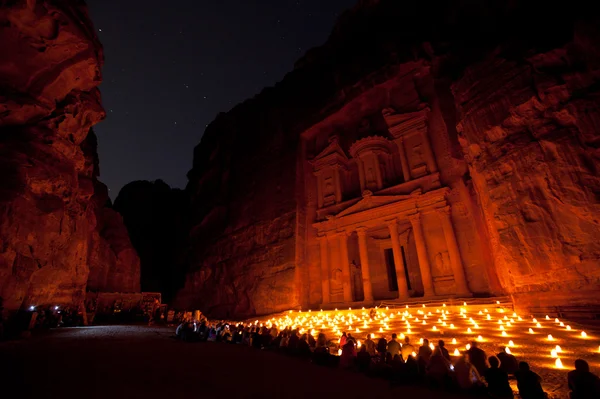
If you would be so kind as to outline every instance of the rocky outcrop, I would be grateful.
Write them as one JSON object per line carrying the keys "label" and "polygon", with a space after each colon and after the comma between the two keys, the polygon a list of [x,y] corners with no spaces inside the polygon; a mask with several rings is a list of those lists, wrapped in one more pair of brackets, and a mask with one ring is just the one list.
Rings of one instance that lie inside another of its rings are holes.
{"label": "rocky outcrop", "polygon": [[[105,207],[107,198],[105,186],[97,182],[98,170],[95,149],[95,137],[89,134],[91,127],[105,116],[97,87],[101,80],[100,70],[103,60],[102,47],[97,38],[83,2],[35,1],[21,0],[3,5],[0,10],[0,172],[2,179],[0,186],[0,291],[6,310],[14,310],[32,305],[56,304],[77,305],[82,304],[91,268],[95,289],[139,290],[139,283],[136,279],[137,257],[125,237],[117,214]],[[123,281],[118,275],[127,275]]]}
{"label": "rocky outcrop", "polygon": [[543,302],[550,303],[565,290],[597,302],[598,293],[598,172],[597,131],[598,41],[585,3],[570,3],[569,8],[533,1],[452,1],[437,5],[380,0],[362,2],[341,17],[326,45],[309,51],[283,81],[215,119],[196,148],[187,190],[191,200],[190,271],[178,299],[179,306],[196,306],[216,316],[239,316],[274,312],[295,307],[313,306],[320,297],[309,292],[319,281],[308,283],[307,270],[319,264],[318,247],[306,247],[311,226],[306,223],[314,198],[306,194],[306,175],[299,154],[308,153],[300,135],[326,119],[331,133],[357,135],[345,131],[365,115],[390,107],[402,114],[430,108],[429,133],[440,171],[440,181],[451,189],[449,200],[465,222],[456,230],[463,257],[469,251],[481,266],[466,266],[467,274],[474,275],[483,267],[488,277],[482,287],[490,293],[514,293],[516,301],[528,301],[520,294],[533,293]]}
{"label": "rocky outcrop", "polygon": [[160,180],[152,182],[146,181],[138,181],[132,182],[123,187],[115,200],[114,209],[122,216],[133,245],[139,255],[141,263],[141,288],[147,292],[161,292],[163,301],[170,301],[178,289],[182,288],[185,275],[188,225],[186,218],[188,211],[188,199],[186,193],[182,190],[170,188],[167,184]]}
{"label": "rocky outcrop", "polygon": [[600,186],[600,132],[600,32],[597,25],[581,23],[574,26],[573,35],[564,44],[525,53],[517,59],[503,48],[480,62],[470,65],[452,87],[459,113],[458,128],[460,139],[486,223],[497,272],[506,291],[512,294],[520,307],[542,307],[596,303],[600,286],[600,204],[599,200]]}

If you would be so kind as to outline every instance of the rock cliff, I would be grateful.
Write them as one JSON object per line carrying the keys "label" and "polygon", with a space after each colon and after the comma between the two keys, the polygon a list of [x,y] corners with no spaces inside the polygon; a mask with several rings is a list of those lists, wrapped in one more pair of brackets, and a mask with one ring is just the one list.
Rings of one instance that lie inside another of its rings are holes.
{"label": "rock cliff", "polygon": [[[261,314],[313,304],[302,281],[311,260],[319,258],[302,251],[307,232],[303,174],[298,155],[303,151],[300,134],[361,96],[368,100],[369,93],[387,87],[388,99],[379,100],[384,108],[393,100],[397,109],[415,110],[422,103],[433,109],[434,123],[444,135],[431,137],[433,149],[444,147],[450,156],[440,165],[442,178],[460,185],[481,242],[479,246],[490,276],[490,293],[508,293],[529,307],[564,302],[565,295],[574,295],[583,303],[597,302],[600,247],[598,156],[598,111],[599,47],[594,15],[583,2],[570,3],[569,8],[538,1],[452,1],[434,6],[426,2],[363,1],[342,16],[326,44],[308,52],[281,82],[215,119],[196,148],[187,190],[191,200],[190,271],[176,302],[183,306],[197,306],[211,314],[221,316]],[[353,112],[361,113],[375,105],[361,100]],[[405,80],[397,87],[387,82]],[[348,121],[357,116],[345,112]],[[537,295],[537,303],[525,295]]]}
{"label": "rock cliff", "polygon": [[77,305],[82,303],[89,277],[89,288],[97,290],[139,291],[139,260],[129,241],[119,215],[108,207],[106,187],[96,179],[99,173],[95,139],[91,127],[105,116],[97,87],[100,82],[103,52],[83,2],[43,1],[22,1],[4,3],[0,8],[0,173],[2,180],[0,187],[0,294],[4,299],[4,306],[10,311],[34,305],[62,304]]}

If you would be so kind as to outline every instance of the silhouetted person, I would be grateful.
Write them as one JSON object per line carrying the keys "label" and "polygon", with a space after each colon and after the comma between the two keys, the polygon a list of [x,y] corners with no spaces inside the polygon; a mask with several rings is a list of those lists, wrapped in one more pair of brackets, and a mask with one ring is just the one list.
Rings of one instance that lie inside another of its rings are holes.
{"label": "silhouetted person", "polygon": [[401,347],[400,343],[396,341],[397,336],[394,332],[392,335],[392,339],[387,343],[387,352],[391,354],[393,356],[392,357],[398,354],[400,354]]}
{"label": "silhouetted person", "polygon": [[495,356],[500,360],[500,364],[499,368],[505,372],[510,375],[514,375],[514,374],[518,369],[518,362],[515,356],[506,352],[506,347],[501,347],[501,352]]}
{"label": "silhouetted person", "polygon": [[469,355],[467,351],[457,362],[454,366],[454,369],[457,383],[462,390],[472,392],[480,392],[484,387],[482,379],[475,366],[471,363]]}
{"label": "silhouetted person", "polygon": [[402,357],[405,362],[411,357],[412,357],[412,353],[415,351],[413,346],[410,344],[410,340],[408,336],[406,336],[404,340],[404,344],[402,344],[401,351]]}
{"label": "silhouetted person", "polygon": [[[441,346],[442,347],[438,346],[431,356],[427,368],[426,377],[427,375],[428,380],[436,385],[443,387],[450,385],[451,380],[450,376],[450,372],[452,368],[451,362],[444,356],[443,351],[439,349],[445,349]],[[443,341],[440,341],[442,344],[443,345]]]}
{"label": "silhouetted person", "polygon": [[308,342],[308,334],[304,333],[301,337],[298,342],[297,348],[297,352],[300,357],[306,358],[310,357],[312,353]]}
{"label": "silhouetted person", "polygon": [[376,346],[374,342],[371,338],[372,338],[372,334],[368,334],[366,339],[363,344],[363,345],[366,349],[367,353],[371,356],[376,356]]}
{"label": "silhouetted person", "polygon": [[501,361],[495,356],[490,356],[488,360],[490,367],[486,371],[484,375],[485,379],[488,384],[488,393],[492,398],[499,399],[509,399],[514,397],[513,393],[508,381],[508,374],[503,370],[499,368]]}
{"label": "silhouetted person", "polygon": [[570,399],[585,399],[600,398],[600,379],[594,374],[589,371],[589,364],[584,360],[578,358],[575,362],[575,370],[570,371],[568,374],[568,384],[570,391]]}
{"label": "silhouetted person", "polygon": [[366,346],[364,345],[363,345],[357,355],[357,363],[359,371],[364,372],[370,371],[369,370],[371,362],[371,356],[368,351]]}
{"label": "silhouetted person", "polygon": [[343,332],[342,335],[339,340],[339,345],[342,349],[347,342],[347,336],[346,332]]}
{"label": "silhouetted person", "polygon": [[487,364],[487,356],[483,350],[478,347],[477,341],[472,341],[470,349],[467,351],[469,355],[469,360],[471,364],[475,367],[480,375],[484,375],[484,374],[488,367]]}
{"label": "silhouetted person", "polygon": [[542,378],[534,372],[530,370],[529,364],[525,362],[519,362],[519,368],[515,374],[517,381],[517,385],[521,399],[545,399],[546,397],[541,385]]}
{"label": "silhouetted person", "polygon": [[342,353],[340,357],[340,366],[343,368],[350,368],[354,366],[356,355],[354,341],[348,340],[346,344],[342,348]]}
{"label": "silhouetted person", "polygon": [[423,339],[423,345],[419,347],[417,358],[417,362],[420,374],[424,375],[428,364],[432,355],[432,349],[430,348],[428,339]]}
{"label": "silhouetted person", "polygon": [[383,357],[386,352],[387,352],[387,340],[383,337],[379,339],[377,345],[377,352]]}
{"label": "silhouetted person", "polygon": [[439,340],[438,342],[438,346],[435,349],[432,356],[436,354],[436,352],[439,352],[446,360],[450,362],[451,360],[448,350],[445,347],[445,343],[443,340]]}

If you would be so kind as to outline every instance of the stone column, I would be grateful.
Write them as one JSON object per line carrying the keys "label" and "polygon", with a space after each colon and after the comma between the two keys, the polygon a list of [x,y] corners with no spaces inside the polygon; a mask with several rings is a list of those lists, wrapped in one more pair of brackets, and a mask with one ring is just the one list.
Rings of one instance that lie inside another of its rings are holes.
{"label": "stone column", "polygon": [[341,184],[340,171],[339,167],[334,167],[334,173],[335,193],[336,203],[339,203],[338,204],[342,202],[342,191]]}
{"label": "stone column", "polygon": [[452,268],[458,296],[459,295],[471,295],[466,279],[463,265],[451,218],[450,207],[446,205],[446,207],[436,209],[441,220]]}
{"label": "stone column", "polygon": [[343,284],[343,292],[344,302],[349,303],[353,301],[352,295],[351,282],[351,276],[349,256],[348,249],[348,235],[345,231],[338,234],[340,245],[340,260],[342,268]]}
{"label": "stone column", "polygon": [[438,170],[436,164],[432,150],[431,144],[429,140],[427,129],[422,130],[422,135],[427,165],[429,170],[429,173],[434,173]]}
{"label": "stone column", "polygon": [[317,197],[318,207],[319,209],[323,208],[324,200],[323,196],[322,183],[322,174],[320,173],[316,173],[315,175],[317,179]]}
{"label": "stone column", "polygon": [[398,143],[400,157],[403,176],[405,182],[409,181],[411,179],[409,165],[408,166],[408,161],[406,155],[405,148],[403,142],[403,137],[401,137],[397,139],[397,145]]}
{"label": "stone column", "polygon": [[418,258],[424,290],[424,296],[427,297],[435,296],[431,271],[425,239],[421,223],[421,218],[419,213],[413,215],[409,215],[408,217],[413,229]]}
{"label": "stone column", "polygon": [[359,178],[361,189],[361,194],[364,190],[365,192],[365,178],[364,165],[361,159],[359,157],[357,160],[359,174]]}
{"label": "stone column", "polygon": [[398,227],[396,219],[387,221],[388,226],[392,243],[393,254],[396,272],[397,282],[399,295],[399,299],[407,299],[409,296],[405,270],[401,250],[401,246],[400,242],[399,237]]}
{"label": "stone column", "polygon": [[327,304],[331,302],[330,287],[330,276],[331,274],[329,265],[329,261],[328,240],[326,236],[322,236],[318,238],[320,243],[321,269],[322,293],[322,303]]}
{"label": "stone column", "polygon": [[372,284],[371,279],[369,262],[368,255],[368,251],[366,229],[361,227],[357,229],[361,267],[363,287],[364,297],[364,302],[373,302],[374,300],[372,290]]}

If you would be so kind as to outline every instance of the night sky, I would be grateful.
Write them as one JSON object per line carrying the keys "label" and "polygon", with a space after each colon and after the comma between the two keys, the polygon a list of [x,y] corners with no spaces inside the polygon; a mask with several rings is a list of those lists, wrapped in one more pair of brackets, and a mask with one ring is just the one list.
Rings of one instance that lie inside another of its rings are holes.
{"label": "night sky", "polygon": [[259,1],[237,0],[88,0],[91,17],[104,48],[105,60],[101,90],[107,118],[94,128],[99,138],[100,180],[107,184],[113,200],[123,185],[135,180],[149,180],[162,179],[173,187],[184,188],[187,182],[186,173],[191,169],[193,148],[199,143],[205,128],[219,112],[227,111],[237,104],[279,81],[293,68],[294,62],[310,48],[324,43],[330,33],[337,18],[344,10],[353,6],[358,0],[263,0]]}

